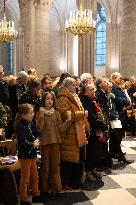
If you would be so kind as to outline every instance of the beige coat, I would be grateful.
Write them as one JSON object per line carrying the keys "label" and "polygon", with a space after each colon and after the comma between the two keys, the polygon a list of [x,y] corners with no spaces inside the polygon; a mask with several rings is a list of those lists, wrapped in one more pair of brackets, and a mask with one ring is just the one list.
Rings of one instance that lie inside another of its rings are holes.
{"label": "beige coat", "polygon": [[64,130],[66,130],[70,123],[67,119],[63,124],[61,118],[61,117],[59,112],[55,110],[53,114],[49,115],[46,115],[44,106],[43,108],[42,106],[38,112],[37,111],[36,118],[36,125],[37,131],[39,131],[41,135],[40,140],[40,144],[43,145],[51,144],[56,143],[61,143],[61,140],[60,133],[63,133]]}
{"label": "beige coat", "polygon": [[[80,160],[80,148],[77,141],[77,135],[76,131],[75,122],[76,121],[84,119],[84,111],[80,111],[80,108],[75,100],[73,95],[69,91],[68,89],[62,86],[58,94],[58,104],[57,104],[59,112],[60,112],[62,120],[64,121],[67,119],[67,115],[66,112],[70,110],[71,112],[72,110],[72,118],[71,123],[63,138],[62,137],[61,154],[61,160],[66,161],[78,163]],[[73,106],[72,105],[75,107],[77,108],[73,110]]]}

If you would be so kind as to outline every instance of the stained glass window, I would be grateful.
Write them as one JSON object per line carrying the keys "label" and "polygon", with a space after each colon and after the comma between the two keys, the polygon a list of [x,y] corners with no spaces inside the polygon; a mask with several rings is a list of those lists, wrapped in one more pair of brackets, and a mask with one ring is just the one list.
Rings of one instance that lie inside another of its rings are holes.
{"label": "stained glass window", "polygon": [[9,54],[8,55],[9,60],[8,67],[8,72],[10,75],[13,71],[13,44],[11,41],[8,45]]}
{"label": "stained glass window", "polygon": [[96,66],[102,66],[106,65],[106,15],[104,7],[100,4],[98,3],[97,5],[98,11],[96,27]]}

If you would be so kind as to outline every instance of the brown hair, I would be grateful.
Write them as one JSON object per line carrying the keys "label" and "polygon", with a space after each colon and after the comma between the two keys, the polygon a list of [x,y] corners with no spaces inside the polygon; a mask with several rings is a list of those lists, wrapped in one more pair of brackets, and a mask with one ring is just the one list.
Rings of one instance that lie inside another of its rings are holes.
{"label": "brown hair", "polygon": [[28,85],[28,92],[31,93],[33,92],[31,91],[35,88],[39,87],[41,85],[39,81],[35,80],[31,80],[27,85]]}
{"label": "brown hair", "polygon": [[41,80],[41,85],[43,86],[45,84],[52,83],[52,79],[48,77],[43,77]]}
{"label": "brown hair", "polygon": [[21,115],[26,114],[30,111],[28,110],[34,109],[32,105],[27,103],[23,104],[20,104],[18,107],[18,112],[15,118],[15,120],[19,120],[22,119]]}
{"label": "brown hair", "polygon": [[42,97],[41,100],[41,106],[44,107],[45,107],[45,103],[46,97],[48,94],[51,94],[53,98],[53,106],[56,110],[57,109],[56,102],[56,98],[54,93],[52,92],[45,92]]}

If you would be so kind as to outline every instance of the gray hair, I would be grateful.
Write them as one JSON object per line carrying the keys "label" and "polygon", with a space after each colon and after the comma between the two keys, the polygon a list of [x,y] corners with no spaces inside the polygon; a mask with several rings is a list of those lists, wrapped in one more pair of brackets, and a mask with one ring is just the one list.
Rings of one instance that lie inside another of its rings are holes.
{"label": "gray hair", "polygon": [[68,77],[64,79],[62,83],[63,86],[66,87],[67,87],[77,81],[75,79],[71,77]]}
{"label": "gray hair", "polygon": [[96,86],[98,90],[100,84],[103,82],[103,78],[98,78],[96,81]]}
{"label": "gray hair", "polygon": [[27,71],[20,71],[17,75],[18,80],[20,78],[28,78],[29,75],[25,72]]}
{"label": "gray hair", "polygon": [[88,78],[92,78],[91,74],[89,73],[83,73],[80,77],[81,81],[83,82]]}
{"label": "gray hair", "polygon": [[130,82],[134,82],[136,78],[136,76],[131,76],[130,81]]}

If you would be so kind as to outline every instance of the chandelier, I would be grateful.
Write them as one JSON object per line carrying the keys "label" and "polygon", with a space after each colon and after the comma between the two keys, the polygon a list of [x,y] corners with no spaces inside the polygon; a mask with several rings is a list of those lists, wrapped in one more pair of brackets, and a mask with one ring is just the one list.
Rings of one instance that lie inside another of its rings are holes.
{"label": "chandelier", "polygon": [[96,22],[97,21],[93,20],[92,15],[92,11],[87,9],[83,10],[83,4],[82,0],[81,0],[80,7],[81,8],[73,11],[74,12],[70,11],[70,16],[69,20],[66,21],[65,28],[66,32],[68,32],[76,36],[76,35],[81,36],[83,36],[87,34],[91,34],[91,32],[96,30]]}
{"label": "chandelier", "polygon": [[7,21],[6,18],[6,11],[5,13],[6,9],[5,4],[5,0],[4,1],[4,17],[2,21],[0,21],[0,42],[5,43],[10,42],[8,41],[12,41],[16,39],[18,33],[14,28],[14,22],[12,21]]}

